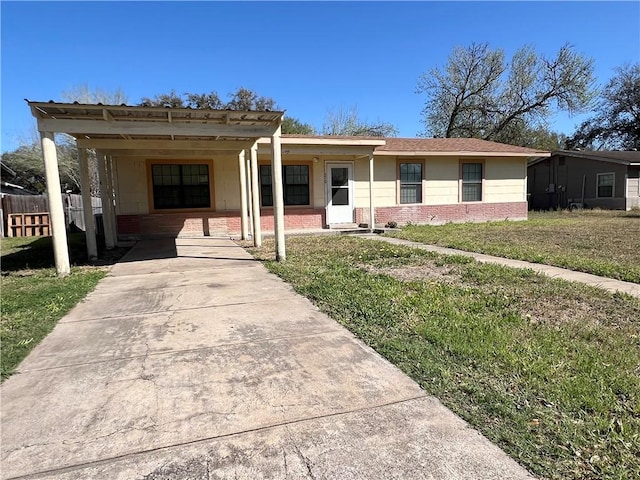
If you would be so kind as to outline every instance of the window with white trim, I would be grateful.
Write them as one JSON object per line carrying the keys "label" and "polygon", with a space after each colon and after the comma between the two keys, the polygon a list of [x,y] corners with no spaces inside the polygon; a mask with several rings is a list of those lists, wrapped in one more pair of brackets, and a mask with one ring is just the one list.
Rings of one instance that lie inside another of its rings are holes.
{"label": "window with white trim", "polygon": [[601,173],[597,175],[597,198],[612,198],[614,195],[614,187],[615,173]]}
{"label": "window with white trim", "polygon": [[423,167],[422,163],[400,163],[399,167],[400,187],[400,204],[422,203],[422,189]]}
{"label": "window with white trim", "polygon": [[462,202],[477,202],[482,201],[482,195],[483,163],[463,163],[461,166],[461,198]]}

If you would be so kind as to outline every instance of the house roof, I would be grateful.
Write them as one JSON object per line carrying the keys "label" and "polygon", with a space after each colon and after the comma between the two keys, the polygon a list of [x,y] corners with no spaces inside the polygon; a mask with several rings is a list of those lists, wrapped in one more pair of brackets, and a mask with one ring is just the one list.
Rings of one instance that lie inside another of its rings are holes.
{"label": "house roof", "polygon": [[552,152],[552,156],[568,156],[612,163],[616,163],[626,165],[640,165],[640,152],[636,151],[578,151],[563,150]]}
{"label": "house roof", "polygon": [[487,155],[500,156],[521,156],[530,157],[549,156],[551,152],[471,138],[411,138],[348,136],[289,135],[282,135],[282,145],[298,144],[313,145],[325,145],[329,144],[342,145],[368,145],[375,146],[375,155],[406,156],[433,156],[440,155],[449,156],[453,155],[472,156],[483,156]]}
{"label": "house roof", "polygon": [[538,156],[549,156],[551,152],[472,138],[387,138],[384,146],[376,148],[376,154],[383,155],[447,155],[480,156],[489,155],[496,156],[523,156],[527,157]]}

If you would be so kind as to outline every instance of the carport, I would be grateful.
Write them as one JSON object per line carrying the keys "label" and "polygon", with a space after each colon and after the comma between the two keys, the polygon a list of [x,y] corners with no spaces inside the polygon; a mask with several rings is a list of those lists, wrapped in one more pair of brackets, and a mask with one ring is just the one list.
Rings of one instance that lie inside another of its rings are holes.
{"label": "carport", "polygon": [[[148,154],[187,157],[222,152],[235,154],[238,162],[241,205],[241,237],[247,239],[251,229],[254,245],[261,246],[260,211],[257,156],[259,139],[269,138],[271,153],[272,185],[274,204],[274,231],[276,243],[276,258],[283,261],[286,257],[284,227],[284,214],[281,145],[281,127],[283,111],[235,111],[113,105],[43,102],[33,102],[27,100],[40,132],[44,159],[57,275],[64,276],[70,272],[67,240],[54,133],[67,133],[76,139],[81,176],[83,205],[90,205],[90,187],[87,149],[94,149],[96,153],[103,206],[103,217],[106,247],[111,249],[117,241],[115,204],[117,197],[114,184],[112,154],[122,157]],[[89,260],[97,258],[94,218],[90,209],[84,210]]]}

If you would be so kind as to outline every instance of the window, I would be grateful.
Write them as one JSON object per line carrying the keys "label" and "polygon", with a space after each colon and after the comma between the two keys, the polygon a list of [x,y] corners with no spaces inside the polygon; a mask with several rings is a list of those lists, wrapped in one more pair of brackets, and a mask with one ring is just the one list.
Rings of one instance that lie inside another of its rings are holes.
{"label": "window", "polygon": [[461,184],[461,192],[462,202],[475,202],[482,201],[482,195],[483,163],[463,163],[461,167],[461,177],[462,175]]}
{"label": "window", "polygon": [[[309,165],[285,165],[283,168],[283,184],[284,204],[289,206],[294,205],[310,205],[309,172]],[[271,165],[260,165],[260,178],[261,198],[262,206],[273,206],[272,182]]]}
{"label": "window", "polygon": [[597,197],[602,198],[612,198],[614,195],[614,173],[605,173],[603,174],[597,174]]}
{"label": "window", "polygon": [[399,168],[400,184],[400,204],[422,203],[422,181],[423,175],[422,171],[423,167],[422,163],[401,163]]}
{"label": "window", "polygon": [[184,165],[170,164],[157,164],[152,166],[153,200],[155,209],[211,208],[209,178],[209,166],[204,164],[199,165],[193,164]]}

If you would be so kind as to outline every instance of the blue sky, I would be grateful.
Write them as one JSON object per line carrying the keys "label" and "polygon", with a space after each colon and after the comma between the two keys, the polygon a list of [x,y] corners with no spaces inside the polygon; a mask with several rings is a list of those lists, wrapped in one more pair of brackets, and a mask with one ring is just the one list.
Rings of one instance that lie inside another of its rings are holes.
{"label": "blue sky", "polygon": [[[223,99],[240,85],[275,99],[287,113],[320,128],[328,111],[357,106],[362,119],[387,121],[398,127],[400,136],[415,136],[422,130],[421,115],[425,97],[415,94],[418,76],[434,67],[444,65],[453,47],[488,41],[493,48],[503,48],[508,56],[524,44],[532,45],[538,52],[552,57],[568,41],[579,52],[594,59],[597,81],[603,85],[614,73],[615,66],[640,61],[640,2],[258,2],[1,2],[1,104],[2,152],[16,148],[18,140],[33,129],[34,122],[23,99],[44,101],[60,99],[60,93],[81,84],[108,90],[122,88],[132,105],[142,97],[164,92],[218,92]],[[583,117],[560,115],[554,118],[550,127],[569,134]]]}

